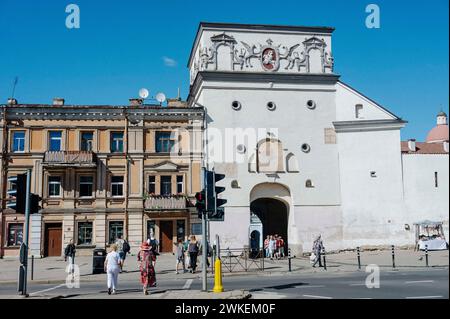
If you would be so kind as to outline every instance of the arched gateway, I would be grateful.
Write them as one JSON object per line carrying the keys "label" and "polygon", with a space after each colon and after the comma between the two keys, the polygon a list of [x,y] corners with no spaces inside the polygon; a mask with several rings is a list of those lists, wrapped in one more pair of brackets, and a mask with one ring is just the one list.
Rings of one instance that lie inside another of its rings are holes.
{"label": "arched gateway", "polygon": [[282,236],[286,244],[286,250],[288,245],[288,220],[291,198],[289,189],[283,185],[276,183],[263,183],[255,186],[250,193],[250,208],[252,216],[250,228],[252,235],[256,231],[260,232],[261,239],[260,242],[260,248],[262,244],[267,235],[277,235]]}

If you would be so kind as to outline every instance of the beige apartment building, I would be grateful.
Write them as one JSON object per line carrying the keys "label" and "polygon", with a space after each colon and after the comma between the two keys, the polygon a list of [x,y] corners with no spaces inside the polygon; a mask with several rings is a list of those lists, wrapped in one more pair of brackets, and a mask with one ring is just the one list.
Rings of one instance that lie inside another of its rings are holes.
{"label": "beige apartment building", "polygon": [[190,107],[178,99],[169,100],[167,106],[153,105],[144,105],[140,99],[130,99],[129,106],[65,105],[63,99],[56,98],[51,105],[20,104],[14,99],[10,99],[6,105],[1,105],[1,133],[0,140],[2,151],[1,171],[0,256],[17,256],[24,236],[24,216],[6,207],[8,186],[7,178],[32,169],[31,192],[43,197],[40,211],[31,215],[30,230],[30,251],[35,256],[60,256],[71,238],[77,246],[78,255],[90,255],[94,248],[105,248],[121,235],[128,240],[134,253],[141,242],[153,236],[160,241],[160,252],[172,252],[176,241],[201,232],[201,224],[193,204],[195,192],[200,191],[203,109]]}

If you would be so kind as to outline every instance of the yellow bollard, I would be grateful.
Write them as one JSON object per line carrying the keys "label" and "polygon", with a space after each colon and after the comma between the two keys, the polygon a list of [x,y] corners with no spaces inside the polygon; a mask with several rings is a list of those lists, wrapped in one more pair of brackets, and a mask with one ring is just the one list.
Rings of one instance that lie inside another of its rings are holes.
{"label": "yellow bollard", "polygon": [[214,293],[220,293],[224,291],[224,289],[222,283],[222,276],[221,265],[221,261],[218,257],[215,262],[215,284],[213,290]]}

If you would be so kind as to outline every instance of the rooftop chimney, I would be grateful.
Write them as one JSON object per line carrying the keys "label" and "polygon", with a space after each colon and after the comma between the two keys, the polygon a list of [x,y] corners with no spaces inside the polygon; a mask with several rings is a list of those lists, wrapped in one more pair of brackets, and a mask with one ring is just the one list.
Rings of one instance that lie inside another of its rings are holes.
{"label": "rooftop chimney", "polygon": [[416,140],[414,139],[409,139],[408,142],[408,149],[413,152],[416,152]]}
{"label": "rooftop chimney", "polygon": [[65,102],[66,101],[62,98],[61,98],[55,97],[57,98],[53,98],[53,106],[63,106]]}
{"label": "rooftop chimney", "polygon": [[180,98],[176,98],[174,99],[168,99],[167,102],[167,106],[170,107],[186,107],[186,102],[181,100]]}
{"label": "rooftop chimney", "polygon": [[17,99],[13,98],[8,98],[7,103],[9,105],[16,105],[18,104]]}
{"label": "rooftop chimney", "polygon": [[131,98],[129,99],[130,105],[131,106],[139,106],[143,104],[143,99],[141,98]]}
{"label": "rooftop chimney", "polygon": [[443,144],[444,152],[448,152],[447,153],[449,152],[449,141],[447,140],[448,141],[444,141]]}

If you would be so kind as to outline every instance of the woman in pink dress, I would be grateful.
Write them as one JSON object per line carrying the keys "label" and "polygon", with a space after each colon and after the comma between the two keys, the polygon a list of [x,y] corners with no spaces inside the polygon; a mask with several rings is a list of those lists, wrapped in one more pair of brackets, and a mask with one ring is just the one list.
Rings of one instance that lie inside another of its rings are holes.
{"label": "woman in pink dress", "polygon": [[153,265],[154,259],[155,261],[155,256],[150,246],[146,241],[141,244],[140,250],[137,257],[138,259],[140,270],[141,282],[143,286],[143,291],[145,295],[148,295],[148,287],[156,287],[156,282],[155,271]]}

